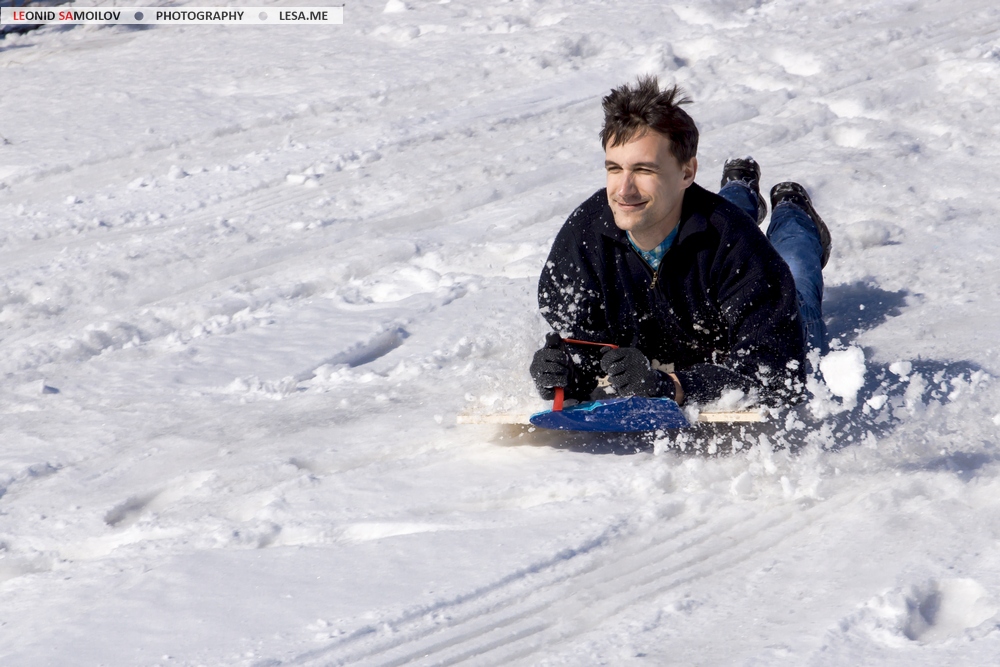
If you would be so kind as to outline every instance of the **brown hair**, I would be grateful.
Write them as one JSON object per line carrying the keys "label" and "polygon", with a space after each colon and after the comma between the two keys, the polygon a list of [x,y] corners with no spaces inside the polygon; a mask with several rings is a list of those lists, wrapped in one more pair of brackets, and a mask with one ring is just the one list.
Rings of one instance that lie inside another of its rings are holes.
{"label": "brown hair", "polygon": [[634,85],[624,84],[612,90],[602,101],[605,116],[603,128],[600,133],[602,147],[606,150],[608,145],[617,146],[628,142],[647,129],[655,130],[669,139],[671,152],[682,165],[696,156],[699,133],[694,121],[680,106],[692,102],[676,84],[665,91],[660,91],[657,77],[649,75],[639,77]]}

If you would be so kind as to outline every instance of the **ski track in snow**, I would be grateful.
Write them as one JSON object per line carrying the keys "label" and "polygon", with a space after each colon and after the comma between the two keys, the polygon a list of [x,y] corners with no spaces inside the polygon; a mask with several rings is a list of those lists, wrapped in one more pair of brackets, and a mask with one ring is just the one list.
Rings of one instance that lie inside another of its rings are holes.
{"label": "ski track in snow", "polygon": [[[0,663],[136,665],[559,665],[602,664],[880,665],[994,664],[1000,640],[1000,456],[996,448],[997,287],[994,177],[1000,72],[1000,13],[991,2],[839,2],[602,3],[531,0],[501,3],[407,1],[404,11],[386,13],[382,2],[348,7],[344,26],[312,30],[52,28],[0,39],[0,412]],[[837,350],[810,404],[760,428],[720,428],[647,440],[454,427],[460,410],[537,408],[524,365],[546,329],[535,310],[535,281],[553,235],[573,207],[602,185],[599,100],[609,88],[645,70],[685,87],[702,134],[700,183],[712,188],[726,156],[752,153],[764,167],[762,190],[789,177],[806,183],[835,236],[824,307]]]}
{"label": "ski track in snow", "polygon": [[[742,563],[750,555],[773,549],[815,519],[812,511],[801,512],[779,507],[760,517],[744,510],[679,529],[659,527],[622,539],[612,534],[595,544],[561,555],[495,588],[425,612],[416,621],[406,618],[390,623],[383,633],[367,629],[354,638],[291,660],[290,664],[369,664],[387,667],[402,665],[451,665],[474,659],[476,664],[491,665],[515,664],[520,658],[543,653],[551,644],[570,640],[623,611],[706,577],[716,576]],[[375,648],[352,649],[351,644],[375,644]],[[819,513],[829,512],[837,508],[824,503]],[[387,634],[386,638],[370,638],[370,634]],[[717,549],[720,541],[729,545],[723,550]]]}

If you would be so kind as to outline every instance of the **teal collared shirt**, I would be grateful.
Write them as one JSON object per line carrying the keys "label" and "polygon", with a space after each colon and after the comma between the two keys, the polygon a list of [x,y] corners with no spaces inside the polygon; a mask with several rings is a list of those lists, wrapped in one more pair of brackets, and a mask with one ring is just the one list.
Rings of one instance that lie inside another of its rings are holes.
{"label": "teal collared shirt", "polygon": [[673,243],[677,235],[679,226],[678,224],[658,246],[649,251],[644,251],[636,245],[630,234],[628,234],[629,240],[633,247],[654,271],[657,271],[662,259]]}

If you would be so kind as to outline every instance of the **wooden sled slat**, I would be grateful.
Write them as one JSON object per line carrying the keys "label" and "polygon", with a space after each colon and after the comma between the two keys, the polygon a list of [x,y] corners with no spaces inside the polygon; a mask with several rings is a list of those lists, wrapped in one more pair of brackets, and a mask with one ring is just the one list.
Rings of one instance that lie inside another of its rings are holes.
{"label": "wooden sled slat", "polygon": [[[456,424],[463,425],[530,425],[529,419],[534,412],[484,413],[465,412],[457,415]],[[760,423],[766,420],[764,412],[760,410],[749,410],[747,411],[730,411],[700,412],[698,418],[698,423]]]}
{"label": "wooden sled slat", "polygon": [[457,423],[461,425],[493,424],[502,425],[530,424],[529,420],[532,413],[524,412],[526,413],[494,413],[490,414],[462,413],[458,414],[457,419]]}

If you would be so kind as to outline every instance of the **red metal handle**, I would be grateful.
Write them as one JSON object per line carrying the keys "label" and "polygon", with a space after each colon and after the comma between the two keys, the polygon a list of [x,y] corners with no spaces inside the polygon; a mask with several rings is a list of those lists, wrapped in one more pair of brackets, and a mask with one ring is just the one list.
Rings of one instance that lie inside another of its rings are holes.
{"label": "red metal handle", "polygon": [[570,339],[566,338],[568,339],[563,339],[564,342],[572,344],[577,344],[590,345],[604,347],[608,347],[616,350],[619,346],[614,344],[597,342],[579,340],[575,339]]}
{"label": "red metal handle", "polygon": [[[562,411],[565,395],[564,388],[556,386],[553,401],[552,411]],[[612,344],[565,338],[563,342],[571,344],[575,344],[590,345],[604,347],[609,347],[616,350],[619,346]]]}

